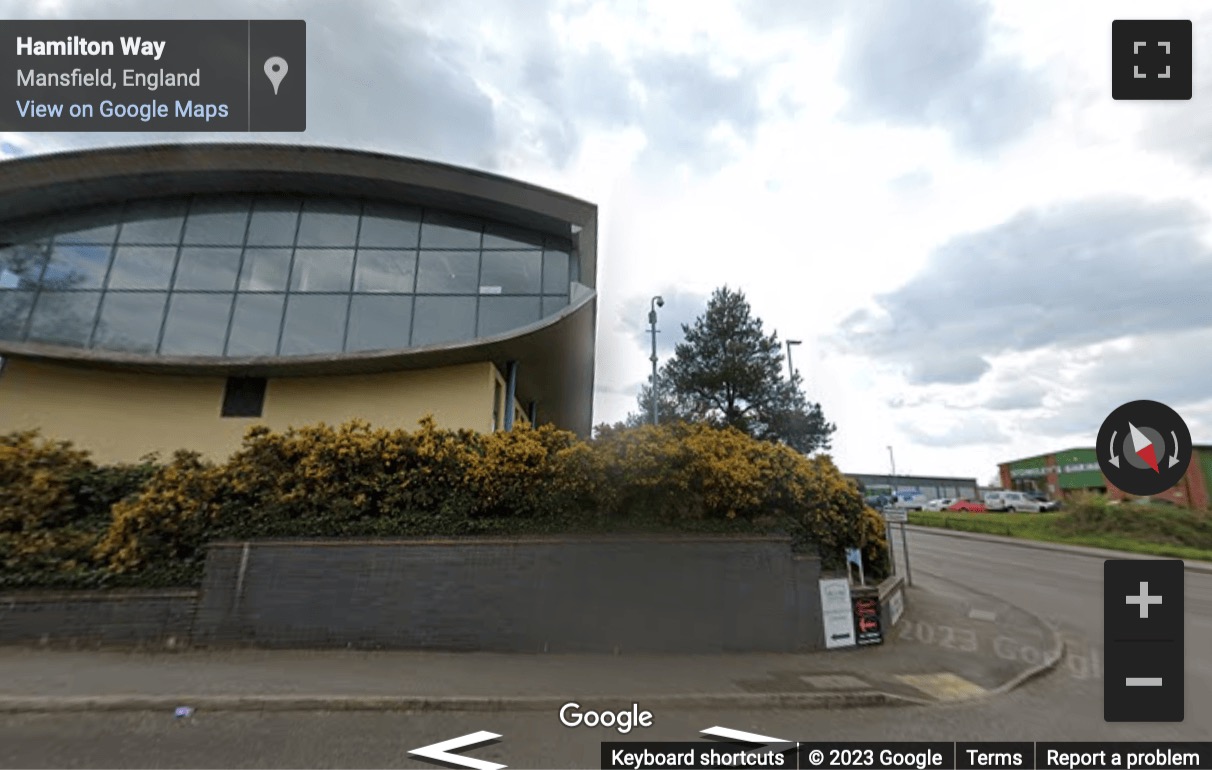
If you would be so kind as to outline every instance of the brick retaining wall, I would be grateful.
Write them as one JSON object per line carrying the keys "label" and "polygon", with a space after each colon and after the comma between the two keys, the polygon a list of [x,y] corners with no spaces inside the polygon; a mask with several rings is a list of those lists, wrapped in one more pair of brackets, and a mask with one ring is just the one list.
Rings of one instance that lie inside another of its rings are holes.
{"label": "brick retaining wall", "polygon": [[206,645],[249,644],[270,647],[354,647],[537,652],[664,652],[799,651],[820,647],[819,561],[793,555],[785,538],[649,537],[376,541],[271,541],[213,544],[208,551],[206,575],[195,626],[194,643]]}

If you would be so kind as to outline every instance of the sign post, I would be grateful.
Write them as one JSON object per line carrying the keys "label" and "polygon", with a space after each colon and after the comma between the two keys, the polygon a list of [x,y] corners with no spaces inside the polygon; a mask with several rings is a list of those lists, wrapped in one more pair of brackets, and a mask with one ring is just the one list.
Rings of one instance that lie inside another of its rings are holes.
{"label": "sign post", "polygon": [[900,531],[902,542],[906,576],[906,582],[908,586],[912,586],[912,579],[909,561],[905,523],[907,519],[907,513],[905,519],[901,520],[900,527]]}

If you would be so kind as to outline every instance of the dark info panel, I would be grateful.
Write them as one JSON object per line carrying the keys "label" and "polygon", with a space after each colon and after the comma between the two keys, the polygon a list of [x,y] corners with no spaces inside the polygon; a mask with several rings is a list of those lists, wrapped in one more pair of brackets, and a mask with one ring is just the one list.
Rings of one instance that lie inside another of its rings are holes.
{"label": "dark info panel", "polygon": [[[306,127],[306,26],[304,21],[105,21],[8,21],[0,25],[0,131],[29,132],[204,132],[303,131]],[[276,56],[289,65],[276,94],[266,70],[266,62]]]}

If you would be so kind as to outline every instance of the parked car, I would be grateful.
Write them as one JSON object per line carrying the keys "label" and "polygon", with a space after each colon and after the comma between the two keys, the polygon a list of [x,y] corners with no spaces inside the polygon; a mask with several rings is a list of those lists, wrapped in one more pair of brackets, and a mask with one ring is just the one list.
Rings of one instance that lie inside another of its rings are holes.
{"label": "parked car", "polygon": [[948,506],[946,510],[951,511],[967,512],[982,513],[987,512],[986,506],[979,502],[971,501],[962,499],[958,499]]}
{"label": "parked car", "polygon": [[1032,497],[1027,493],[1016,491],[1000,491],[986,493],[984,503],[987,510],[991,512],[1041,512],[1049,510],[1056,510],[1052,503],[1042,503]]}
{"label": "parked car", "polygon": [[1035,500],[1043,505],[1041,511],[1055,511],[1060,509],[1060,501],[1050,500],[1046,495],[1038,493],[1028,493],[1028,496]]}
{"label": "parked car", "polygon": [[957,500],[950,498],[943,498],[929,501],[925,505],[924,510],[929,511],[942,511],[947,509]]}

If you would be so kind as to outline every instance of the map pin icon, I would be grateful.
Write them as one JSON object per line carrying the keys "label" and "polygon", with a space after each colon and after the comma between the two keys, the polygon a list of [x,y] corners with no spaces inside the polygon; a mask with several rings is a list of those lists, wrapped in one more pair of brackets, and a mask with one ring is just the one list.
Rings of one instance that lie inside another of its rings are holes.
{"label": "map pin icon", "polygon": [[265,61],[264,68],[265,73],[273,86],[275,95],[277,96],[280,84],[288,72],[288,64],[283,58],[275,56],[269,58]]}

